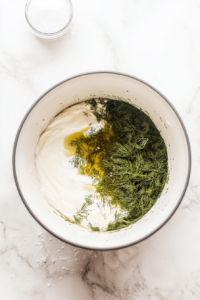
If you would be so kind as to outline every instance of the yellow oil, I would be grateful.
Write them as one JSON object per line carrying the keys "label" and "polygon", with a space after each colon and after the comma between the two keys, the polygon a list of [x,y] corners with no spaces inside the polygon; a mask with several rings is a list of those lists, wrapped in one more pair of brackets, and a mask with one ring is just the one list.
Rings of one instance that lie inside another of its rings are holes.
{"label": "yellow oil", "polygon": [[[90,150],[91,152],[96,149],[89,149],[87,144],[85,143],[81,146],[83,146],[85,150],[85,155],[82,157],[84,158],[86,162],[86,166],[81,166],[81,174],[82,174],[90,176],[96,176],[96,170],[101,178],[104,174],[104,171],[101,169],[99,165],[100,161],[100,155],[95,155],[97,156],[93,157],[94,163],[93,165],[88,162],[86,158],[87,151]],[[66,150],[65,155],[69,157],[72,156],[76,155],[75,154],[76,147],[70,145],[71,141],[76,139],[77,138],[83,137],[87,136],[85,134],[90,128],[90,126],[89,126],[78,132],[76,132],[65,137],[64,141],[64,145]],[[113,135],[112,130],[108,130],[110,131],[108,132],[107,128],[104,128],[105,132],[105,141],[106,139],[109,144],[110,140],[110,137]],[[89,186],[85,188],[88,189],[93,189],[93,187]],[[102,156],[102,151],[101,154]]]}
{"label": "yellow oil", "polygon": [[95,192],[96,191],[95,187],[91,184],[85,184],[84,187],[84,189],[88,191],[89,192]]}
{"label": "yellow oil", "polygon": [[68,156],[74,156],[75,154],[75,147],[70,145],[71,141],[76,139],[77,138],[84,137],[86,132],[90,129],[90,126],[87,127],[82,130],[78,132],[73,133],[65,137],[64,142],[64,146],[66,150],[65,155]]}

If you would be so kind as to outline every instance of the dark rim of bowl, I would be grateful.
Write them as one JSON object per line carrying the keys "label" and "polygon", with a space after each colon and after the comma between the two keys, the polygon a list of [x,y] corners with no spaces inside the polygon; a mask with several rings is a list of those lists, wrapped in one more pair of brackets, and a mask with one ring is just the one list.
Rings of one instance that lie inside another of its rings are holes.
{"label": "dark rim of bowl", "polygon": [[[191,151],[189,138],[184,124],[176,109],[174,107],[164,95],[163,95],[157,90],[149,84],[144,81],[137,78],[128,74],[110,71],[98,71],[92,72],[84,73],[68,78],[55,85],[44,93],[39,98],[30,108],[24,117],[18,129],[14,143],[12,160],[14,180],[19,194],[24,204],[30,213],[37,222],[46,230],[55,237],[66,243],[85,249],[105,251],[125,248],[136,244],[150,237],[165,225],[174,214],[181,202],[184,196],[187,189],[190,177],[191,169]],[[16,161],[16,153],[17,145],[21,130],[26,120],[30,113],[37,104],[44,96],[57,87],[65,82],[72,80],[79,77],[90,75],[94,75],[96,74],[111,74],[123,76],[136,80],[148,86],[162,97],[168,104],[172,109],[176,115],[181,125],[184,132],[187,144],[188,154],[188,160],[189,166],[188,164],[187,178],[181,195],[175,207],[167,219],[162,223],[154,230],[150,233],[134,242],[126,243],[128,244],[122,246],[106,247],[101,248],[95,247],[89,247],[76,243],[70,241],[65,239],[54,233],[41,222],[30,209],[24,197],[20,188],[20,185],[18,181],[15,163]]]}

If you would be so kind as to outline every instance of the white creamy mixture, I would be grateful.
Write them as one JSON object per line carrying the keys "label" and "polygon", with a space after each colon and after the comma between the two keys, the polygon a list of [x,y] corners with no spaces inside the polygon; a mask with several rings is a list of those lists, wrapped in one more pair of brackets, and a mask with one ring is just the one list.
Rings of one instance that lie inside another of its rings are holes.
{"label": "white creamy mixture", "polygon": [[[46,200],[57,210],[69,218],[74,221],[73,217],[82,206],[85,201],[85,196],[90,195],[92,190],[94,189],[91,178],[85,175],[80,175],[77,168],[74,168],[70,161],[72,158],[74,153],[67,150],[64,145],[65,138],[71,134],[90,129],[89,125],[90,123],[94,127],[102,126],[97,123],[95,116],[90,111],[89,106],[85,106],[85,102],[83,102],[65,110],[55,118],[40,137],[36,151],[36,165],[39,179],[41,183],[41,190]],[[107,225],[115,219],[115,213],[116,209],[112,209],[108,206],[102,207],[100,199],[96,198],[93,204],[89,208],[89,213],[87,219],[80,223],[87,228],[89,222],[94,227],[98,227],[101,229],[106,229]],[[89,115],[87,117],[84,112]]]}

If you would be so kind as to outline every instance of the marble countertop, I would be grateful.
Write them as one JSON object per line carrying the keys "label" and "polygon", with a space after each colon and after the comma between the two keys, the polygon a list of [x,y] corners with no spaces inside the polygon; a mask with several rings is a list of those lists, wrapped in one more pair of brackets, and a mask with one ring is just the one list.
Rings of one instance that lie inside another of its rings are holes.
{"label": "marble countertop", "polygon": [[[200,144],[200,0],[195,0],[94,0],[73,0],[74,8],[74,18],[71,29],[63,38],[53,41],[46,41],[36,38],[29,30],[24,17],[25,0],[0,0],[0,137],[1,141],[0,170],[0,291],[2,300],[92,300],[114,300],[118,299],[133,300],[190,300],[200,299]],[[65,244],[52,236],[37,224],[23,204],[16,189],[13,177],[11,160],[13,144],[16,132],[21,120],[28,109],[37,98],[51,86],[68,77],[84,72],[98,70],[112,70],[128,73],[146,81],[163,93],[173,104],[181,115],[188,131],[191,143],[193,163],[190,184],[181,205],[168,223],[150,238],[134,246],[122,250],[103,252],[84,250]]]}

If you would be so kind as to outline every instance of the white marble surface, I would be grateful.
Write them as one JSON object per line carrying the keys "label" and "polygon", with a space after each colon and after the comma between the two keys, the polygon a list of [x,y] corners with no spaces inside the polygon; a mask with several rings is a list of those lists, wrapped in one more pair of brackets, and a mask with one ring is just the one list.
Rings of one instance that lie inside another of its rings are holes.
{"label": "white marble surface", "polygon": [[[73,0],[75,12],[72,27],[68,34],[56,41],[45,41],[35,38],[28,29],[24,16],[25,0],[0,0],[0,166],[0,298],[4,300],[91,300],[113,300],[117,299],[134,300],[177,300],[200,299],[200,129],[200,0]],[[22,118],[32,103],[51,86],[68,77],[83,72],[97,70],[112,70],[125,72],[145,80],[162,92],[175,106],[185,122],[191,141],[193,163],[191,179],[187,193],[175,215],[164,227],[150,238],[135,246],[120,250],[101,253],[79,249],[61,242],[40,227],[25,208],[18,194],[13,180],[11,159],[13,143],[16,131]]]}

